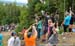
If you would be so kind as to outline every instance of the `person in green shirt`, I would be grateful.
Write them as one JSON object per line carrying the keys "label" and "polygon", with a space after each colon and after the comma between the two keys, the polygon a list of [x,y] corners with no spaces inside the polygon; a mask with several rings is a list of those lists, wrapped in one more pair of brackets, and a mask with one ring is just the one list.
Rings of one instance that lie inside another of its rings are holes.
{"label": "person in green shirt", "polygon": [[43,18],[39,17],[37,25],[37,29],[38,35],[38,39],[40,39],[41,32],[42,28],[42,19]]}

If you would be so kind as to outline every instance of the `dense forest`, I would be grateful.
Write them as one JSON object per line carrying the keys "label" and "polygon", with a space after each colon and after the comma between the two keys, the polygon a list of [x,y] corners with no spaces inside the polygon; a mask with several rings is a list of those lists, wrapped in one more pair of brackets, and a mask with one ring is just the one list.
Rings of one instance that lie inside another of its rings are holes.
{"label": "dense forest", "polygon": [[43,10],[44,11],[50,12],[48,13],[51,14],[58,12],[59,14],[59,18],[60,16],[59,20],[60,18],[59,23],[62,22],[63,19],[65,15],[64,16],[65,11],[69,9],[69,7],[71,7],[73,12],[75,12],[75,0],[28,0],[28,4],[27,5],[19,6],[16,5],[16,2],[12,3],[7,4],[9,3],[3,4],[5,3],[0,3],[0,25],[11,24],[12,23],[19,24],[19,27],[15,30],[20,31],[24,26],[28,28],[33,22],[34,24],[34,18],[35,14],[39,15],[40,17],[42,15],[41,11]]}

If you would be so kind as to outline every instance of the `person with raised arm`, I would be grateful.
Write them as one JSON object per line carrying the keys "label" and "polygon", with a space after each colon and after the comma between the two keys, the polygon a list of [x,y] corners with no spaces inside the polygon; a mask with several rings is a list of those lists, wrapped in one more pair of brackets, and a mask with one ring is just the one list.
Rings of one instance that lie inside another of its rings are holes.
{"label": "person with raised arm", "polygon": [[[36,46],[37,30],[36,30],[36,27],[34,26],[34,24],[27,29],[26,32],[24,33],[24,41],[25,41],[25,46]],[[32,30],[31,29],[32,29]],[[30,30],[31,30],[31,31]],[[29,32],[30,31],[30,32]]]}
{"label": "person with raised arm", "polygon": [[46,12],[42,15],[45,17],[45,21],[43,25],[44,26],[44,30],[42,38],[42,42],[45,42],[46,40],[46,35],[48,31],[48,20],[50,17],[48,13],[49,12]]}

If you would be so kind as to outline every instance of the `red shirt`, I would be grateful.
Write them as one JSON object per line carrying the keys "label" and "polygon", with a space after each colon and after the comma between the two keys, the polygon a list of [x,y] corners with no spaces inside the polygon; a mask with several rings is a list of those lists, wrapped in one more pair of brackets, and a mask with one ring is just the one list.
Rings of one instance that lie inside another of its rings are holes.
{"label": "red shirt", "polygon": [[22,32],[24,34],[26,30],[27,29],[23,29]]}

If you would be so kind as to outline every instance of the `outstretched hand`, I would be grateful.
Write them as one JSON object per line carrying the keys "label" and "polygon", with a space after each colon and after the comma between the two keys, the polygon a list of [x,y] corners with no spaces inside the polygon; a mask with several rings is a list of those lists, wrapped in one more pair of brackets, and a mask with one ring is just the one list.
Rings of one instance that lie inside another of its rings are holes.
{"label": "outstretched hand", "polygon": [[37,31],[34,23],[32,26],[32,31],[35,37],[37,37]]}
{"label": "outstretched hand", "polygon": [[36,23],[33,23],[35,24],[32,24],[33,27]]}

